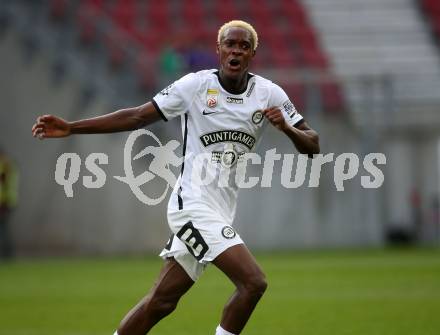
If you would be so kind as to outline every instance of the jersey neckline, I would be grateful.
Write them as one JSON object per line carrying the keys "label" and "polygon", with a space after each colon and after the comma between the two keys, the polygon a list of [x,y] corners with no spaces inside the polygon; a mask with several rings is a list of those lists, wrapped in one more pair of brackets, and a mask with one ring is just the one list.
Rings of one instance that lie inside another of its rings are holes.
{"label": "jersey neckline", "polygon": [[237,93],[229,91],[223,84],[221,79],[219,75],[219,70],[216,70],[214,73],[217,77],[219,83],[222,88],[228,93],[232,95],[241,95],[245,93],[248,89],[250,79],[253,77],[254,77],[254,75],[248,72],[247,75],[247,82],[245,88],[241,91],[237,92]]}

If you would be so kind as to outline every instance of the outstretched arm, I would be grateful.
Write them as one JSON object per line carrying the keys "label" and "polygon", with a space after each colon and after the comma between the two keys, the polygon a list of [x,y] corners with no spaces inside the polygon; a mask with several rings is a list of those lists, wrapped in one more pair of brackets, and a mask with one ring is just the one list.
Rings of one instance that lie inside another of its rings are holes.
{"label": "outstretched arm", "polygon": [[71,122],[66,121],[61,118],[51,115],[46,115],[38,117],[37,122],[32,126],[32,135],[41,139],[48,138],[54,138],[65,137],[74,134],[84,134],[107,133],[127,131],[138,129],[154,122],[161,118],[159,113],[151,102],[145,104],[137,107],[118,110],[118,111],[98,117]]}
{"label": "outstretched arm", "polygon": [[306,122],[304,122],[296,128],[289,125],[285,120],[279,107],[272,107],[263,111],[264,114],[273,125],[278,129],[282,131],[291,139],[298,151],[302,154],[317,154],[320,152],[319,137],[316,131],[310,128]]}

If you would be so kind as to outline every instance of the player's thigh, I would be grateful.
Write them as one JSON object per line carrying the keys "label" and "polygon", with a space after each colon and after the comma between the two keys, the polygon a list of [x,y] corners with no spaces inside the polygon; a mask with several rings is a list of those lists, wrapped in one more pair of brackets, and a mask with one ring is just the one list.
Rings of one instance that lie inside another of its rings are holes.
{"label": "player's thigh", "polygon": [[212,263],[228,276],[233,283],[238,287],[245,285],[250,281],[265,282],[265,276],[261,268],[254,257],[244,243],[229,248],[219,255]]}
{"label": "player's thigh", "polygon": [[165,263],[152,290],[155,295],[170,297],[174,297],[178,298],[187,292],[192,286],[194,282],[189,276],[179,263],[173,258],[169,258],[165,260]]}

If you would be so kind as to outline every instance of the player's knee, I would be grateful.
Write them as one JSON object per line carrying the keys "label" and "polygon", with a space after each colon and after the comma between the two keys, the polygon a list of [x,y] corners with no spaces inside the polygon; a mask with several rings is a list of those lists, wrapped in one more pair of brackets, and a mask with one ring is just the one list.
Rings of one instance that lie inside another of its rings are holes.
{"label": "player's knee", "polygon": [[266,290],[268,285],[264,275],[260,274],[261,275],[257,275],[249,277],[246,282],[244,286],[244,288],[249,295],[255,298],[259,298],[263,295]]}
{"label": "player's knee", "polygon": [[159,316],[163,317],[173,312],[176,308],[177,304],[177,300],[172,298],[159,296],[153,296],[150,300],[147,307],[149,311],[158,316]]}

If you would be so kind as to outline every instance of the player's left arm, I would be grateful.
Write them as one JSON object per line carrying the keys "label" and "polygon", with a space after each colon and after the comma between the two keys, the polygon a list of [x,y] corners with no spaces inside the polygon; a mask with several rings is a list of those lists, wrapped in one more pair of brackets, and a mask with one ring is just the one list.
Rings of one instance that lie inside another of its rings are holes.
{"label": "player's left arm", "polygon": [[263,110],[264,115],[269,121],[273,125],[278,129],[283,132],[291,139],[298,151],[302,154],[317,154],[320,152],[319,137],[318,133],[314,130],[304,121],[296,127],[290,125],[286,121],[279,107],[273,107]]}

